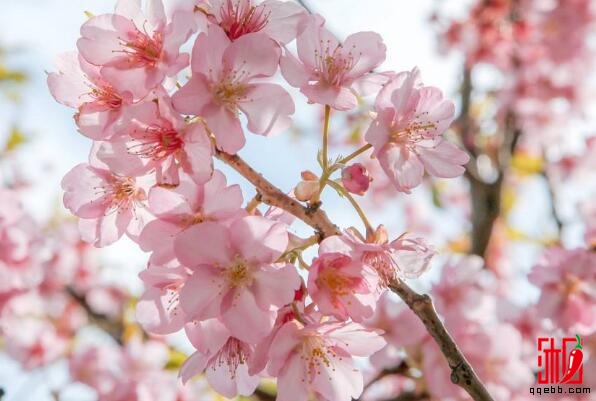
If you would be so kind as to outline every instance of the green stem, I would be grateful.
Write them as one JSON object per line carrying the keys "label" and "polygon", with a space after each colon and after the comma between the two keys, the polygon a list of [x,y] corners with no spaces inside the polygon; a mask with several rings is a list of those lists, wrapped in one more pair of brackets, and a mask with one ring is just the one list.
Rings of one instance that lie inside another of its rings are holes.
{"label": "green stem", "polygon": [[325,111],[323,133],[323,143],[322,156],[323,160],[322,161],[323,173],[327,172],[328,166],[328,131],[329,127],[330,113],[331,109],[329,105],[325,105]]}
{"label": "green stem", "polygon": [[360,148],[348,155],[348,156],[344,157],[337,162],[337,164],[345,164],[361,154],[372,148],[372,144],[368,144],[364,145]]}
{"label": "green stem", "polygon": [[361,207],[348,191],[345,190],[341,185],[334,181],[328,179],[327,183],[333,188],[341,195],[347,198],[359,216],[365,226],[366,230],[367,237],[374,235],[374,230],[364,211]]}

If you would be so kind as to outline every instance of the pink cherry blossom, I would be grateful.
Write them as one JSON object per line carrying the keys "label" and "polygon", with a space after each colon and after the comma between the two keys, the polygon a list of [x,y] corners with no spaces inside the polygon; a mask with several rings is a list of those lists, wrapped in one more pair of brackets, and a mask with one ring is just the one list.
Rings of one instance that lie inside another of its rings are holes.
{"label": "pink cherry blossom", "polygon": [[484,267],[484,261],[479,256],[470,255],[461,258],[448,261],[443,267],[441,273],[441,279],[433,285],[432,290],[437,311],[448,321],[460,322],[462,317],[479,322],[485,322],[493,319],[496,313],[497,300],[494,295],[495,290],[488,285],[491,280],[490,274]]}
{"label": "pink cherry blossom", "polygon": [[251,375],[248,371],[248,362],[254,347],[232,336],[229,330],[217,319],[209,319],[202,322],[194,322],[187,325],[186,332],[189,339],[197,350],[187,359],[180,372],[183,382],[187,382],[191,377],[204,371],[208,382],[217,392],[229,398],[233,398],[239,395],[251,395],[259,383],[260,379],[259,375]]}
{"label": "pink cherry blossom", "polygon": [[356,323],[332,322],[303,324],[295,320],[284,323],[275,336],[268,351],[269,359],[268,373],[278,378],[278,401],[306,401],[312,392],[322,399],[333,401],[348,401],[358,398],[363,390],[363,375],[355,368],[352,356],[367,357],[384,346],[385,342],[377,331],[367,329]]}
{"label": "pink cherry blossom", "polygon": [[429,335],[422,323],[414,313],[410,310],[408,306],[392,297],[389,293],[384,293],[379,300],[373,317],[365,322],[366,327],[383,330],[383,338],[388,342],[386,346],[371,356],[371,363],[376,370],[380,370],[397,366],[403,361],[404,357],[403,349],[408,350],[408,353],[413,352],[427,340]]}
{"label": "pink cherry blossom", "polygon": [[243,200],[241,190],[238,185],[227,186],[226,178],[222,172],[216,170],[210,180],[203,184],[199,184],[183,176],[179,185],[175,188],[152,187],[148,197],[148,207],[150,212],[158,218],[145,225],[139,239],[139,244],[144,251],[152,251],[151,262],[157,264],[165,263],[175,257],[173,246],[175,238],[179,233],[192,226],[207,221],[221,221],[245,213],[241,208]]}
{"label": "pink cherry blossom", "polygon": [[452,102],[443,98],[442,92],[438,88],[421,86],[418,68],[408,72],[402,72],[392,79],[379,93],[375,105],[378,116],[371,124],[365,135],[365,140],[374,146],[373,156],[377,157],[383,169],[398,190],[408,193],[422,182],[424,170],[435,177],[448,178],[456,177],[464,173],[463,165],[468,162],[469,156],[452,144],[441,137],[454,118],[455,109]]}
{"label": "pink cherry blossom", "polygon": [[596,269],[596,253],[581,249],[567,250],[560,248],[551,248],[546,250],[541,261],[533,268],[528,277],[530,282],[541,289],[541,294],[537,304],[537,313],[543,318],[550,318],[556,326],[570,333],[589,334],[596,330]]}
{"label": "pink cherry blossom", "polygon": [[357,96],[365,96],[380,88],[387,78],[381,74],[369,74],[385,60],[386,47],[378,34],[371,32],[361,32],[351,35],[342,43],[330,32],[323,26],[324,20],[320,15],[314,15],[308,20],[303,31],[297,38],[297,50],[298,58],[287,50],[281,59],[280,65],[283,76],[291,85],[300,89],[310,102],[327,105],[338,110],[350,110],[358,104]]}
{"label": "pink cherry blossom", "polygon": [[380,285],[387,287],[395,278],[417,278],[428,269],[430,261],[436,252],[420,238],[413,238],[405,234],[394,240],[389,242],[385,228],[381,226],[375,231],[374,238],[367,242],[354,230],[346,230],[342,236],[333,236],[326,239],[321,243],[320,252],[338,252],[346,254],[357,260],[372,267],[378,275]]}
{"label": "pink cherry blossom", "polygon": [[57,72],[48,74],[47,82],[50,91],[56,100],[65,105],[76,109],[75,121],[83,134],[93,139],[100,140],[112,137],[114,125],[121,119],[123,109],[134,102],[131,93],[117,90],[101,76],[100,67],[91,64],[74,52],[70,52],[60,56],[57,61]]}
{"label": "pink cherry blossom", "polygon": [[256,0],[191,0],[189,5],[199,12],[204,13],[210,23],[218,24],[225,32],[231,41],[250,33],[263,32],[279,43],[286,44],[295,38],[298,32],[300,23],[306,15],[305,9],[289,1],[268,0],[264,1]]}
{"label": "pink cherry blossom", "polygon": [[57,360],[63,356],[67,349],[67,343],[66,338],[59,333],[49,320],[39,319],[32,316],[21,317],[18,319],[9,319],[3,318],[2,325],[2,330],[6,343],[6,351],[9,356],[20,362],[25,369],[30,370],[46,365]]}
{"label": "pink cherry blossom", "polygon": [[97,392],[99,401],[128,401],[135,400],[158,401],[179,401],[188,399],[183,396],[184,390],[178,386],[174,376],[162,369],[168,360],[169,353],[167,345],[163,342],[152,340],[141,342],[138,338],[134,337],[121,347],[109,344],[93,345],[87,345],[76,351],[70,360],[70,372],[74,379],[88,385]]}
{"label": "pink cherry blossom", "polygon": [[373,268],[357,260],[352,260],[349,256],[339,253],[322,253],[313,262],[309,269],[308,284],[309,295],[318,306],[321,313],[331,315],[344,321],[351,317],[353,321],[360,322],[364,319],[372,316],[379,296],[378,285],[379,278]]}
{"label": "pink cherry blossom", "polygon": [[90,18],[81,28],[81,37],[76,44],[83,58],[93,65],[100,66],[101,76],[119,91],[132,93],[135,98],[141,98],[160,85],[166,76],[174,76],[182,69],[188,65],[188,54],[180,54],[180,46],[188,39],[195,28],[192,18],[188,13],[178,12],[174,14],[171,21],[167,20],[161,0],[146,0],[144,13],[141,7],[141,0],[118,0],[114,14],[104,14]]}
{"label": "pink cherry blossom", "polygon": [[272,83],[254,82],[255,78],[270,77],[276,72],[280,55],[279,45],[263,33],[247,34],[232,42],[221,28],[215,25],[210,25],[206,33],[200,33],[193,48],[192,65],[193,76],[173,97],[174,106],[182,113],[200,116],[204,119],[215,136],[218,147],[229,153],[235,153],[244,146],[245,141],[238,114],[241,110],[248,119],[248,128],[251,132],[263,135],[273,134],[287,128],[291,121],[289,117],[294,111],[294,104],[290,96],[281,86]]}
{"label": "pink cherry blossom", "polygon": [[151,265],[145,270],[140,273],[139,276],[146,286],[146,290],[138,301],[136,309],[136,315],[137,319],[144,329],[151,333],[160,334],[166,334],[175,332],[182,329],[187,320],[186,315],[180,306],[180,291],[190,276],[190,272],[185,268],[178,265],[172,264],[164,267]]}
{"label": "pink cherry blossom", "polygon": [[83,239],[100,247],[108,245],[116,241],[125,233],[134,236],[139,235],[146,216],[143,204],[146,198],[145,190],[139,186],[134,178],[114,174],[108,170],[87,164],[79,164],[66,174],[62,182],[62,187],[65,192],[64,197],[64,204],[72,213],[80,218],[79,225]]}
{"label": "pink cherry blossom", "polygon": [[342,169],[341,175],[342,183],[344,187],[348,192],[359,195],[363,195],[368,189],[372,180],[372,178],[368,172],[365,166],[360,163],[354,163]]}
{"label": "pink cherry blossom", "polygon": [[106,142],[102,142],[97,154],[98,158],[106,164],[114,172],[122,175],[133,176],[140,176],[154,170],[158,185],[175,186],[179,184],[181,169],[199,183],[207,181],[211,176],[213,168],[212,163],[212,145],[202,124],[198,122],[187,124],[183,118],[172,109],[169,99],[166,94],[162,94],[153,101],[141,103],[128,108],[125,116],[127,123],[117,129],[116,135]]}
{"label": "pink cherry blossom", "polygon": [[235,338],[252,343],[259,341],[272,330],[276,310],[292,301],[295,291],[300,285],[300,279],[293,265],[276,262],[288,246],[288,235],[284,224],[274,222],[259,216],[247,216],[234,221],[229,227],[213,222],[205,222],[187,229],[175,239],[175,252],[179,262],[193,270],[193,274],[181,291],[180,300],[182,308],[190,317],[198,320],[219,317]]}

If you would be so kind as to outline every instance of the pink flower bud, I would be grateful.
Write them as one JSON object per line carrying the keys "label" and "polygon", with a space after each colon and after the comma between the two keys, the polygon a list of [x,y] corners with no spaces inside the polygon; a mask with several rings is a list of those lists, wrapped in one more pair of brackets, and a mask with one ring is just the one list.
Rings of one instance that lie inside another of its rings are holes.
{"label": "pink flower bud", "polygon": [[356,163],[346,167],[342,171],[342,183],[344,187],[348,192],[359,195],[363,195],[368,189],[372,180],[366,168],[360,163]]}

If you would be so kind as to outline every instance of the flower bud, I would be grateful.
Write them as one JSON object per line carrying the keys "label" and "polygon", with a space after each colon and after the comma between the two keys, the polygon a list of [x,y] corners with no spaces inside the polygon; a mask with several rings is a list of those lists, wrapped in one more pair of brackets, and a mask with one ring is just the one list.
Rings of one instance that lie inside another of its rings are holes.
{"label": "flower bud", "polygon": [[358,195],[363,195],[368,189],[372,180],[366,168],[360,163],[355,163],[351,165],[346,167],[342,171],[342,183],[345,189],[349,192]]}
{"label": "flower bud", "polygon": [[295,196],[297,200],[304,201],[310,201],[319,191],[320,187],[319,178],[313,173],[307,170],[301,173],[302,181],[298,183],[294,191]]}

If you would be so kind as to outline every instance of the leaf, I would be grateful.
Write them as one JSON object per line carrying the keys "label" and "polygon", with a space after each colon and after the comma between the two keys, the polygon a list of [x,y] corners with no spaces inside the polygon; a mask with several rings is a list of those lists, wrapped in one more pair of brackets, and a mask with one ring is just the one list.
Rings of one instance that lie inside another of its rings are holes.
{"label": "leaf", "polygon": [[167,370],[179,370],[187,358],[187,355],[182,352],[172,348],[170,348],[169,353],[169,358],[164,368]]}
{"label": "leaf", "polygon": [[11,152],[18,148],[21,145],[27,142],[28,139],[18,127],[13,127],[8,137],[4,146],[4,150],[6,153]]}
{"label": "leaf", "polygon": [[0,65],[0,82],[5,81],[18,83],[22,83],[26,81],[27,79],[27,75],[22,72],[14,70],[11,70],[6,67],[2,65]]}

